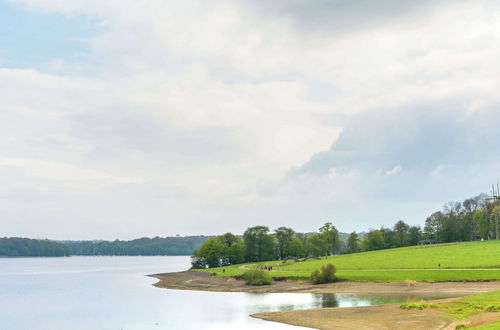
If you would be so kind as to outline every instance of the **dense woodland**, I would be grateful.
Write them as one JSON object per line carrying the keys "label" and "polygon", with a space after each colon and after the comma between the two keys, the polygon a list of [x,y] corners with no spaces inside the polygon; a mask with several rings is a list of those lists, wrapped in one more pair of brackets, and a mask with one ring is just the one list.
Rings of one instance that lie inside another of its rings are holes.
{"label": "dense woodland", "polygon": [[69,246],[56,242],[47,240],[40,240],[25,238],[17,238],[13,237],[11,238],[0,238],[0,256],[5,257],[33,257],[48,256],[53,257],[67,256],[71,255]]}
{"label": "dense woodland", "polygon": [[367,233],[359,233],[341,234],[330,221],[321,227],[318,232],[308,233],[298,233],[287,227],[279,227],[272,233],[267,226],[250,227],[240,236],[229,233],[207,240],[192,253],[192,267],[199,268],[223,266],[239,263],[272,260],[293,257],[299,258],[343,254],[401,247],[414,245],[479,240],[499,239],[500,201],[492,202],[485,193],[475,197],[467,199],[462,202],[448,202],[442,210],[434,213],[427,218],[423,229],[419,226],[411,226],[400,220],[391,228],[370,229]]}
{"label": "dense woodland", "polygon": [[146,256],[153,255],[190,255],[196,247],[212,236],[185,236],[187,237],[143,238],[127,241],[60,241],[40,240],[25,238],[0,238],[0,257],[13,257],[61,256],[80,255],[85,256],[126,255],[133,256],[142,255]]}
{"label": "dense woodland", "polygon": [[189,255],[202,243],[213,236],[188,236],[182,237],[165,237],[143,238],[127,241],[116,240],[114,241],[63,241],[63,243],[70,248],[73,255],[91,256],[98,255],[113,255],[117,256],[122,255],[134,256],[169,255]]}

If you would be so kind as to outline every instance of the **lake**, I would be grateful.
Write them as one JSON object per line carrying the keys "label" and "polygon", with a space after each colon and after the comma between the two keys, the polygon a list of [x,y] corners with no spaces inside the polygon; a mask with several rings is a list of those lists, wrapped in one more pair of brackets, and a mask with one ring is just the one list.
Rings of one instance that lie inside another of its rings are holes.
{"label": "lake", "polygon": [[323,307],[367,306],[377,304],[419,300],[414,296],[385,296],[333,294],[277,293],[262,294],[248,293],[227,293],[160,289],[152,286],[157,280],[144,275],[185,270],[189,267],[189,257],[178,257],[81,257],[59,258],[0,258],[0,329],[40,329],[44,330],[71,329],[103,329],[107,330],[158,329],[297,329],[301,328],[250,318],[250,314],[262,312]]}

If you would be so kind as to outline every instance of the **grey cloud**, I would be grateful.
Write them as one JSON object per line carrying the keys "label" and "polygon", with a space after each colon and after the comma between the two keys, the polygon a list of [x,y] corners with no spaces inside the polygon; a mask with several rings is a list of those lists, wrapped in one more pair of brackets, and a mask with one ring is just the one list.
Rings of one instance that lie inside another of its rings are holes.
{"label": "grey cloud", "polygon": [[[489,182],[495,181],[500,170],[500,156],[496,150],[496,141],[500,141],[500,118],[497,105],[471,112],[456,104],[423,104],[413,108],[372,112],[355,116],[346,123],[345,130],[329,150],[316,155],[306,164],[290,172],[291,177],[312,173],[318,175],[326,175],[331,168],[357,171],[363,175],[366,194],[376,199],[381,198],[444,201],[453,198],[465,198],[483,188],[487,191]],[[396,166],[401,166],[401,171],[389,177],[385,174]]]}
{"label": "grey cloud", "polygon": [[408,19],[408,17],[426,12],[441,4],[452,2],[448,0],[440,0],[436,1],[428,0],[419,1],[405,0],[381,0],[377,1],[365,0],[358,1],[340,0],[319,0],[315,1],[301,0],[282,0],[272,1],[259,0],[250,2],[244,1],[242,2],[262,15],[276,16],[290,19],[299,30],[309,30],[324,31],[329,33],[354,31],[358,29],[363,29],[378,24],[385,24],[389,21],[394,20]]}
{"label": "grey cloud", "polygon": [[[350,119],[339,139],[332,146],[330,150],[316,155],[297,171],[326,171],[332,167],[388,168],[393,164],[400,164],[405,168],[427,171],[440,164],[445,163],[462,164],[498,156],[493,154],[486,156],[492,147],[491,141],[500,140],[500,131],[494,126],[500,124],[500,119],[495,108],[481,110],[471,113],[459,106],[454,107],[449,105],[421,105],[407,110],[375,111],[355,116]],[[444,110],[441,106],[449,108]]]}

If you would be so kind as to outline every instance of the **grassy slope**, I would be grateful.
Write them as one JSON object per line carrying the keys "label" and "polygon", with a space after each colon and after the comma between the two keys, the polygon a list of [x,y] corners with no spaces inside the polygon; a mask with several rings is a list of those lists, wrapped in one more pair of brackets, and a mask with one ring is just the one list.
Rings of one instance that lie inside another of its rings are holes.
{"label": "grassy slope", "polygon": [[[414,280],[421,281],[500,280],[500,241],[485,241],[483,242],[469,242],[457,244],[448,244],[428,246],[418,246],[376,251],[330,257],[321,259],[295,263],[290,261],[284,264],[278,261],[271,261],[248,265],[236,265],[205,270],[210,272],[214,272],[221,276],[228,276],[241,275],[244,271],[244,267],[249,268],[255,265],[273,265],[272,276],[281,276],[300,279],[309,278],[311,272],[330,262],[336,266],[338,277],[342,279],[378,281],[391,281]],[[441,269],[438,269],[438,264],[441,264]]]}

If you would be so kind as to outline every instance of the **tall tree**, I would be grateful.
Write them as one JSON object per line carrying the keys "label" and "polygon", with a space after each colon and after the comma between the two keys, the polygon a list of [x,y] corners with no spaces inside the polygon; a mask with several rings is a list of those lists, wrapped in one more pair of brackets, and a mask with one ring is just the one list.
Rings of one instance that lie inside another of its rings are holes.
{"label": "tall tree", "polygon": [[328,245],[329,247],[329,254],[332,255],[339,254],[340,252],[340,244],[339,233],[335,226],[333,226],[331,222],[326,222],[319,230],[322,236],[322,237]]}
{"label": "tall tree", "polygon": [[408,232],[408,245],[417,245],[422,239],[422,232],[420,227],[418,226],[411,226]]}
{"label": "tall tree", "polygon": [[209,268],[216,267],[220,266],[222,262],[222,258],[224,250],[224,245],[219,238],[211,238],[205,242],[194,251],[191,257],[193,267],[198,268],[203,268],[207,267]]}
{"label": "tall tree", "polygon": [[275,230],[275,234],[277,245],[277,251],[278,259],[282,259],[286,257],[291,255],[291,246],[296,232],[292,229],[287,227],[280,227]]}
{"label": "tall tree", "polygon": [[275,242],[274,237],[268,234],[269,232],[269,228],[265,226],[255,226],[249,228],[244,232],[243,237],[245,245],[245,261],[260,261],[271,260],[275,258]]}
{"label": "tall tree", "polygon": [[316,233],[312,233],[307,236],[305,247],[306,245],[306,252],[308,256],[317,256],[315,257],[327,255],[328,253],[329,248],[327,244],[320,234]]}
{"label": "tall tree", "polygon": [[389,228],[381,227],[380,229],[380,233],[381,233],[384,239],[384,249],[389,249],[398,246],[397,242],[396,233],[392,230]]}
{"label": "tall tree", "polygon": [[347,243],[347,248],[349,253],[354,253],[359,252],[359,238],[357,233],[355,232],[353,232],[349,234],[349,235]]}
{"label": "tall tree", "polygon": [[401,247],[406,245],[407,243],[408,238],[408,234],[410,226],[403,221],[401,220],[394,225],[394,230],[396,237],[396,243],[397,247]]}
{"label": "tall tree", "polygon": [[224,244],[224,249],[222,254],[222,258],[221,265],[229,265],[236,264],[244,262],[245,246],[242,239],[238,236],[231,233],[225,233],[217,238]]}
{"label": "tall tree", "polygon": [[368,251],[379,250],[384,248],[384,239],[382,233],[378,230],[370,230],[363,239],[361,244],[364,251]]}

